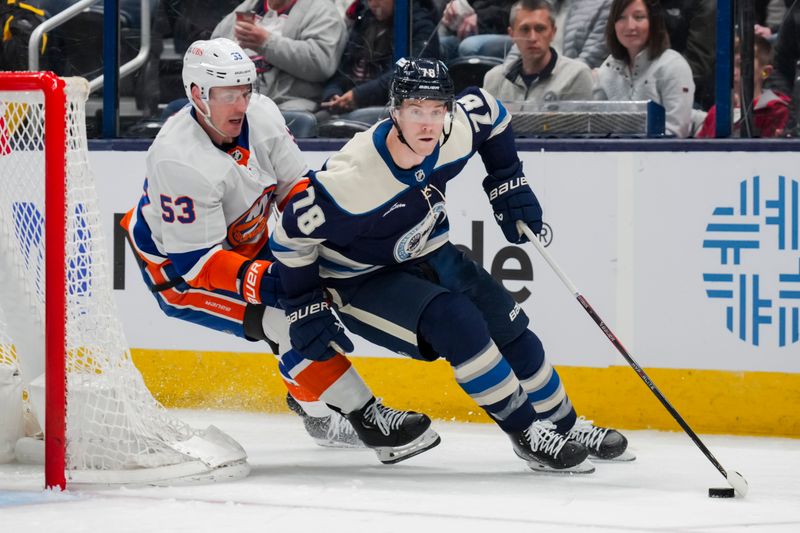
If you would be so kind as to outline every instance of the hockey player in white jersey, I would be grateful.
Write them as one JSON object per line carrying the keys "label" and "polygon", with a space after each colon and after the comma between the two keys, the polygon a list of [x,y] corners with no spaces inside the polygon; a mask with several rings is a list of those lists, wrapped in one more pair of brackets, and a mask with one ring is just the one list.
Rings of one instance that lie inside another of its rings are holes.
{"label": "hockey player in white jersey", "polygon": [[[148,151],[143,196],[123,221],[146,282],[165,314],[252,340],[267,340],[280,355],[280,371],[293,397],[305,406],[304,418],[328,421],[327,431],[345,430],[343,435],[313,435],[321,439],[331,438],[335,443],[358,444],[359,440],[376,451],[381,462],[399,462],[436,445],[440,441],[425,414],[391,409],[376,399],[344,355],[335,352],[327,361],[312,361],[290,348],[286,315],[276,304],[281,290],[269,255],[267,226],[272,207],[279,209],[292,197],[308,185],[308,169],[274,102],[254,92],[256,68],[239,46],[226,38],[192,43],[184,56],[183,81],[190,104],[167,121]],[[347,417],[349,423],[340,423],[338,412]],[[352,349],[344,340],[341,347]]]}
{"label": "hockey player in white jersey", "polygon": [[524,242],[515,224],[521,220],[539,234],[542,226],[542,210],[523,173],[505,108],[481,88],[468,89],[455,101],[452,81],[443,63],[432,59],[402,59],[397,63],[391,87],[391,118],[356,136],[311,177],[311,185],[288,201],[270,241],[286,295],[282,303],[289,317],[291,342],[297,350],[321,361],[334,355],[330,342],[344,346],[347,340],[328,304],[328,294],[348,330],[376,343],[421,360],[447,359],[459,384],[511,438],[514,451],[534,470],[576,473],[595,471],[588,455],[595,459],[631,460],[625,437],[616,430],[600,427],[577,415],[556,372],[547,360],[540,339],[528,327],[529,319],[503,287],[449,241],[445,193],[447,182],[458,174],[475,152],[479,153],[489,174],[482,183],[505,237],[513,243]]}

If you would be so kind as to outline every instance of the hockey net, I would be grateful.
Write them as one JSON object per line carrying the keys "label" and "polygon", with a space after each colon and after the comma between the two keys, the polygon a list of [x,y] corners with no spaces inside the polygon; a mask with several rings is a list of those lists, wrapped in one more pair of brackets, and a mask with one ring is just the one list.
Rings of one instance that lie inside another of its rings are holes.
{"label": "hockey net", "polygon": [[[200,432],[175,417],[154,399],[133,363],[114,303],[105,238],[93,178],[88,163],[84,105],[88,95],[88,83],[80,78],[62,80],[48,73],[0,73],[0,322],[0,371],[15,402],[14,382],[25,388],[34,414],[44,426],[45,485],[141,483],[164,484],[243,477],[249,471],[244,450],[233,439],[212,426]],[[18,418],[6,413],[0,423],[15,424]],[[66,221],[66,228],[58,227],[59,220]],[[59,179],[66,185],[59,194]]]}

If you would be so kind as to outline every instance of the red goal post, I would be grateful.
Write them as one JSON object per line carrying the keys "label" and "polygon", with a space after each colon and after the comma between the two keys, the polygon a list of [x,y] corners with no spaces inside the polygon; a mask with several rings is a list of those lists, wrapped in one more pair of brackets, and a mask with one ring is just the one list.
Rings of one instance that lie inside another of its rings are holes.
{"label": "red goal post", "polygon": [[[65,463],[66,377],[65,372],[66,356],[66,268],[45,268],[45,293],[49,296],[45,309],[45,398],[48,414],[45,421],[45,486],[66,488]],[[45,199],[49,209],[58,209],[45,218],[45,242],[64,242],[66,235],[66,150],[67,142],[65,81],[50,72],[12,72],[0,74],[0,91],[19,92],[29,91],[42,93],[44,102],[44,153]],[[50,246],[46,251],[46,263],[53,265],[65,265],[66,261],[64,246]],[[11,124],[0,124],[0,153],[11,151]]]}
{"label": "red goal post", "polygon": [[249,471],[244,450],[231,438],[213,426],[199,431],[179,420],[152,397],[133,364],[114,301],[104,237],[103,219],[89,165],[85,126],[85,106],[89,84],[82,78],[60,78],[49,72],[0,72],[0,364],[16,365],[38,421],[44,420],[44,486],[64,488],[72,484],[163,484],[211,481],[244,477]]}

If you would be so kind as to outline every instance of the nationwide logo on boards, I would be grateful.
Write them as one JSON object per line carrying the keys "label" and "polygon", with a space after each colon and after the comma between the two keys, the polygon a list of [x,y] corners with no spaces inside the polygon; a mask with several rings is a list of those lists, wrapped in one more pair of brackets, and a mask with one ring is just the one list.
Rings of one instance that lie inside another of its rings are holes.
{"label": "nationwide logo on boards", "polygon": [[722,192],[727,202],[714,208],[703,242],[708,267],[702,274],[707,297],[721,304],[720,321],[738,338],[755,346],[768,345],[786,346],[800,341],[800,182],[783,176],[771,177],[755,176],[739,183],[737,191]]}

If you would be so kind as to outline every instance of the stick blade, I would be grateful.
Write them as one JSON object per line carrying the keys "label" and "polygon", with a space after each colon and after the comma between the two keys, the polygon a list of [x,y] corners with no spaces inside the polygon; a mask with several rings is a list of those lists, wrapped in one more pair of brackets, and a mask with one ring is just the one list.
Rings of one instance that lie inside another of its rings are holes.
{"label": "stick blade", "polygon": [[749,489],[749,485],[743,476],[737,472],[733,471],[732,472],[728,472],[726,478],[728,482],[735,490],[740,496],[745,497]]}

